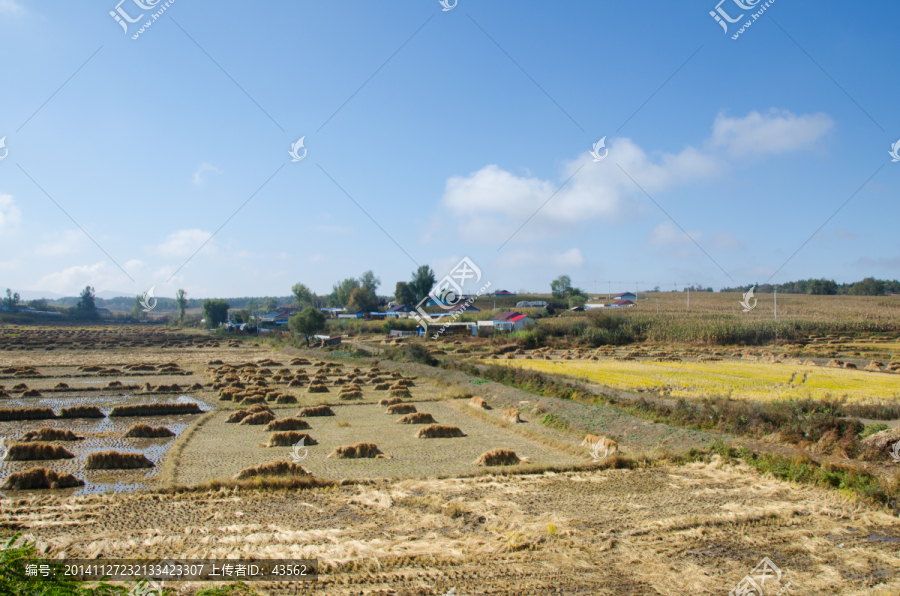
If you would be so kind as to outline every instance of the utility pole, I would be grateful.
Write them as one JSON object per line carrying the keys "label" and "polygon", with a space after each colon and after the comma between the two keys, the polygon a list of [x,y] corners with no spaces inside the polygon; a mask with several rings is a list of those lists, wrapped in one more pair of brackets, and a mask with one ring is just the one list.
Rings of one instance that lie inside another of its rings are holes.
{"label": "utility pole", "polygon": [[774,317],[777,322],[777,288],[775,288],[774,293]]}

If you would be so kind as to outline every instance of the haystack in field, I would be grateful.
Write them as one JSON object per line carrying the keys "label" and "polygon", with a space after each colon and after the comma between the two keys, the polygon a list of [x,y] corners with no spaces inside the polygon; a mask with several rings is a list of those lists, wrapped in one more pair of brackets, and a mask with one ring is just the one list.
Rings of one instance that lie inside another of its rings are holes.
{"label": "haystack in field", "polygon": [[511,423],[519,423],[523,422],[520,417],[520,412],[515,409],[508,409],[504,411],[503,416],[504,420]]}
{"label": "haystack in field", "polygon": [[123,436],[126,438],[165,438],[177,436],[172,430],[171,430],[164,426],[155,427],[145,424],[134,424],[129,427]]}
{"label": "haystack in field", "polygon": [[470,406],[477,409],[488,410],[492,408],[488,405],[482,397],[474,396],[470,399],[469,404]]}
{"label": "haystack in field", "polygon": [[267,431],[289,431],[310,429],[311,427],[306,421],[300,418],[282,418],[284,419],[279,419],[269,422],[266,428]]}
{"label": "haystack in field", "polygon": [[321,383],[311,383],[308,388],[308,393],[328,393],[329,389],[325,385]]}
{"label": "haystack in field", "polygon": [[292,431],[274,432],[266,443],[266,447],[289,446],[293,446],[302,439],[304,441],[304,445],[308,446],[318,444],[316,440],[311,437],[306,433],[303,433]]}
{"label": "haystack in field", "polygon": [[297,399],[294,395],[286,394],[282,393],[277,396],[276,400],[275,400],[277,404],[292,404],[297,403]]}
{"label": "haystack in field", "polygon": [[422,412],[416,412],[404,416],[397,421],[397,423],[404,424],[433,424],[436,422],[430,413]]}
{"label": "haystack in field", "polygon": [[243,418],[239,423],[243,425],[260,425],[267,424],[275,419],[275,415],[273,413],[266,411],[253,413]]}
{"label": "haystack in field", "polygon": [[104,418],[107,416],[96,406],[91,406],[84,405],[80,406],[74,406],[63,408],[60,412],[59,417],[64,418]]}
{"label": "haystack in field", "polygon": [[390,406],[388,406],[386,413],[390,415],[399,414],[407,414],[416,413],[417,411],[416,407],[411,404],[398,403]]}
{"label": "haystack in field", "polygon": [[9,447],[5,460],[12,461],[47,460],[68,459],[72,459],[76,456],[64,448],[50,443],[41,442],[26,442],[22,443],[15,443]]}
{"label": "haystack in field", "polygon": [[464,437],[466,436],[458,427],[434,424],[421,428],[415,435],[416,438],[451,438]]}
{"label": "haystack in field", "polygon": [[403,386],[392,386],[390,390],[390,395],[398,397],[403,397],[407,398],[412,397],[407,387]]}
{"label": "haystack in field", "polygon": [[16,472],[7,477],[0,489],[7,490],[61,489],[84,486],[85,482],[70,474],[60,473],[41,467],[35,467],[22,472]]}
{"label": "haystack in field", "polygon": [[842,367],[843,363],[843,361],[836,359],[831,359],[826,365],[827,367],[840,368]]}
{"label": "haystack in field", "polygon": [[326,405],[318,405],[320,406],[304,407],[299,411],[298,416],[303,417],[326,416],[333,416],[335,415],[332,409]]}
{"label": "haystack in field", "polygon": [[414,382],[410,379],[406,379],[402,378],[397,380],[394,384],[396,386],[403,386],[410,387],[415,386]]}
{"label": "haystack in field", "polygon": [[60,390],[69,388],[68,384],[67,384],[63,382],[58,382],[54,387],[54,389]]}
{"label": "haystack in field", "polygon": [[819,366],[818,364],[813,361],[809,359],[808,359],[803,362],[804,367],[805,366]]}
{"label": "haystack in field", "polygon": [[593,449],[595,448],[605,450],[608,456],[618,452],[618,446],[616,441],[602,436],[587,434],[581,444],[581,446]]}
{"label": "haystack in field", "polygon": [[388,398],[380,400],[379,403],[380,406],[389,406],[397,404],[402,403],[402,399],[398,397],[391,397],[393,398]]}
{"label": "haystack in field", "polygon": [[374,386],[374,390],[379,391],[383,391],[388,390],[392,387],[389,383],[385,382],[383,383],[379,383]]}
{"label": "haystack in field", "polygon": [[258,404],[265,402],[266,398],[264,394],[251,394],[246,396],[239,402],[243,405]]}
{"label": "haystack in field", "polygon": [[39,408],[4,408],[0,409],[0,421],[31,420],[53,419],[57,417],[51,408],[43,407]]}
{"label": "haystack in field", "polygon": [[83,440],[84,438],[67,429],[60,429],[49,427],[42,427],[36,431],[28,431],[25,435],[19,439],[24,442],[37,441],[43,442],[52,441],[74,441]]}
{"label": "haystack in field", "polygon": [[289,387],[302,387],[308,379],[309,378],[301,380],[296,378],[293,378],[288,384]]}
{"label": "haystack in field", "polygon": [[226,423],[239,423],[245,418],[252,414],[249,410],[245,410],[241,409],[243,410],[238,410],[230,414],[228,418],[226,419]]}
{"label": "haystack in field", "polygon": [[242,470],[234,476],[234,480],[243,480],[254,477],[265,476],[306,476],[310,473],[297,464],[285,461],[274,461],[268,463],[246,468]]}
{"label": "haystack in field", "polygon": [[197,403],[154,403],[152,404],[145,404],[123,405],[114,406],[108,417],[148,416],[163,415],[196,414],[202,413]]}
{"label": "haystack in field", "polygon": [[335,449],[332,453],[328,455],[328,458],[350,459],[361,458],[376,458],[383,454],[375,443],[358,443],[357,444],[348,446],[342,446]]}
{"label": "haystack in field", "polygon": [[850,362],[846,362],[845,364],[844,362],[843,368],[848,369],[857,369],[857,367],[855,363]]}
{"label": "haystack in field", "polygon": [[865,367],[864,370],[870,372],[883,372],[883,368],[884,366],[882,362],[872,360],[870,364]]}
{"label": "haystack in field", "polygon": [[472,463],[478,466],[495,466],[516,465],[520,463],[528,463],[528,458],[519,458],[513,450],[505,449],[494,449],[484,453]]}
{"label": "haystack in field", "polygon": [[151,468],[155,465],[141,453],[124,453],[112,450],[92,453],[88,455],[85,464],[85,469],[95,470],[96,469],[132,469]]}
{"label": "haystack in field", "polygon": [[22,395],[23,398],[37,398],[42,397],[42,395],[38,390],[34,389],[30,389],[23,392]]}

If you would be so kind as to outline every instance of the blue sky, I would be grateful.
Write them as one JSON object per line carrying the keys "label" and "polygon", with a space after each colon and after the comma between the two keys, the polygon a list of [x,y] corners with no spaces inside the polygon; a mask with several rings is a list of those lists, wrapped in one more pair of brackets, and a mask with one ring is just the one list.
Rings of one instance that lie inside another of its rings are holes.
{"label": "blue sky", "polygon": [[[804,4],[777,0],[736,40],[731,37],[765,2],[744,11],[732,0],[720,4],[728,16],[745,15],[725,33],[709,14],[717,2],[459,2],[447,12],[437,1],[395,2],[174,2],[136,39],[131,38],[165,0],[146,11],[130,0],[119,5],[129,16],[145,15],[126,32],[109,14],[116,0],[78,2],[0,0],[0,82],[0,137],[6,136],[0,174],[0,286],[70,295],[82,287],[173,296],[178,287],[195,296],[285,295],[298,280],[325,294],[335,281],[373,269],[387,295],[420,264],[430,264],[441,278],[463,257],[469,257],[495,289],[548,291],[550,280],[564,272],[587,291],[625,290],[641,284],[725,286],[821,276],[847,282],[871,276],[894,279],[900,271],[900,238],[895,231],[900,167],[887,153],[900,136],[896,2]],[[308,154],[294,163],[287,151],[302,136]],[[595,163],[588,152],[602,136],[609,155]]]}

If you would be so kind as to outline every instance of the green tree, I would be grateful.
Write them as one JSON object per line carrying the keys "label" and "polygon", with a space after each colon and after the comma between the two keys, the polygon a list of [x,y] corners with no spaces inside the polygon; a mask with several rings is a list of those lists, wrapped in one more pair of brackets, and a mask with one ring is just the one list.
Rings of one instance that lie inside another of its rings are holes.
{"label": "green tree", "polygon": [[48,304],[46,300],[42,298],[28,301],[28,306],[40,311],[48,311]]}
{"label": "green tree", "polygon": [[413,306],[417,303],[415,293],[407,282],[398,281],[395,288],[394,299],[397,304]]}
{"label": "green tree", "polygon": [[251,322],[250,313],[247,309],[243,309],[232,313],[232,321],[237,324],[249,323]]}
{"label": "green tree", "polygon": [[550,283],[551,287],[552,297],[561,299],[566,298],[572,293],[571,277],[567,275],[561,275]]}
{"label": "green tree", "polygon": [[141,320],[146,318],[146,313],[143,309],[141,300],[142,296],[138,295],[134,299],[131,311],[131,317],[136,320]]}
{"label": "green tree", "polygon": [[347,278],[333,285],[333,291],[328,297],[328,305],[331,306],[343,307],[347,305],[349,301],[351,292],[358,287],[360,287],[360,281],[355,278]]}
{"label": "green tree", "polygon": [[267,313],[276,310],[278,307],[278,302],[276,298],[271,297],[267,297],[262,300],[262,310]]}
{"label": "green tree", "polygon": [[15,308],[18,303],[20,299],[19,293],[13,293],[8,287],[6,291],[6,296],[5,303],[7,307],[11,310]]}
{"label": "green tree", "polygon": [[309,347],[309,339],[315,335],[322,329],[324,329],[326,321],[325,315],[319,309],[309,306],[301,312],[289,318],[288,325],[291,332],[305,337],[307,347]]}
{"label": "green tree", "polygon": [[579,294],[570,296],[568,300],[570,308],[582,307],[586,304],[587,300],[586,296]]}
{"label": "green tree", "polygon": [[179,310],[179,321],[183,323],[187,306],[187,295],[186,291],[182,289],[178,289],[176,293],[176,300]]}
{"label": "green tree", "polygon": [[76,305],[76,310],[83,314],[90,316],[96,316],[97,313],[95,289],[87,285],[80,294],[78,303]]}
{"label": "green tree", "polygon": [[313,305],[315,296],[305,284],[298,283],[293,286],[291,290],[297,305],[301,308],[308,305]]}
{"label": "green tree", "polygon": [[435,285],[436,279],[433,270],[427,265],[422,265],[412,274],[412,278],[408,285],[414,296],[413,302],[417,304],[426,297]]}
{"label": "green tree", "polygon": [[369,291],[364,286],[360,286],[352,291],[348,302],[348,306],[354,307],[363,312],[369,312],[374,311],[377,307],[377,298],[370,295]]}
{"label": "green tree", "polygon": [[230,306],[224,299],[205,299],[202,304],[202,310],[207,326],[215,329],[227,320],[227,314]]}
{"label": "green tree", "polygon": [[371,301],[377,301],[377,296],[376,292],[381,283],[380,278],[376,277],[371,269],[362,274],[358,280],[361,287],[365,288],[369,295]]}

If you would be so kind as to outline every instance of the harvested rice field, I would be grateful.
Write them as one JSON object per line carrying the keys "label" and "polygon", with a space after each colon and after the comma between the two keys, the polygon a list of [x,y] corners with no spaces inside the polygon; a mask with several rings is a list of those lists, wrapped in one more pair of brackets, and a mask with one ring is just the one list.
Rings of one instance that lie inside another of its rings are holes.
{"label": "harvested rice field", "polygon": [[[34,543],[41,553],[57,558],[318,558],[321,574],[315,584],[249,583],[258,594],[620,594],[726,594],[766,556],[781,568],[784,594],[895,594],[900,587],[900,530],[888,509],[861,501],[851,493],[776,480],[736,461],[714,455],[693,463],[652,457],[661,448],[680,452],[709,446],[718,435],[646,421],[608,407],[541,396],[453,371],[368,357],[338,357],[322,350],[271,349],[253,342],[178,338],[178,333],[142,333],[124,328],[120,334],[84,332],[81,343],[69,345],[49,332],[0,335],[4,355],[0,422],[3,450],[16,446],[0,464],[0,538]],[[499,363],[579,377],[595,374],[594,383],[633,388],[641,377],[668,391],[695,395],[742,383],[750,400],[778,381],[788,365],[755,361],[677,362],[574,358],[556,350],[540,360],[516,355]],[[897,375],[828,368],[846,382],[873,377],[892,383]],[[615,454],[599,458],[578,428],[596,435]],[[213,584],[189,583],[173,586],[190,595]],[[821,371],[811,366],[806,387],[816,387]],[[683,379],[684,386],[662,385],[667,377]],[[708,365],[718,366],[718,376],[702,374]]]}
{"label": "harvested rice field", "polygon": [[744,360],[660,362],[648,360],[616,360],[608,357],[596,360],[564,359],[539,360],[518,358],[498,361],[504,365],[579,378],[593,383],[628,391],[650,391],[663,392],[674,397],[696,398],[727,395],[736,399],[763,401],[782,399],[821,399],[846,397],[851,401],[877,401],[900,398],[900,374],[785,362],[774,363]]}

